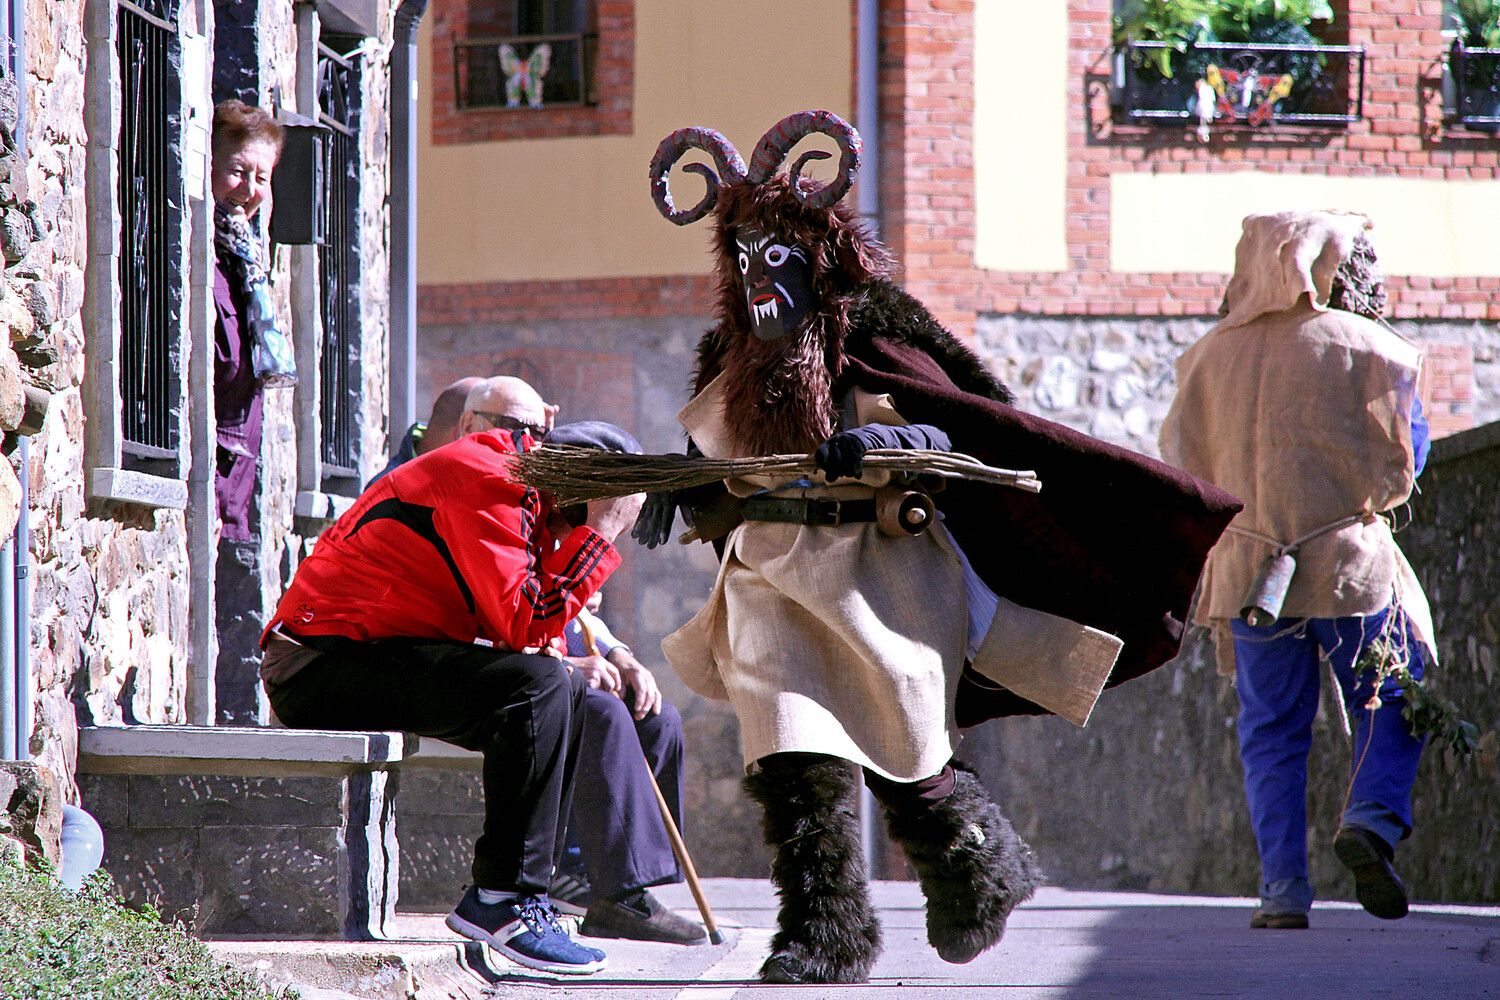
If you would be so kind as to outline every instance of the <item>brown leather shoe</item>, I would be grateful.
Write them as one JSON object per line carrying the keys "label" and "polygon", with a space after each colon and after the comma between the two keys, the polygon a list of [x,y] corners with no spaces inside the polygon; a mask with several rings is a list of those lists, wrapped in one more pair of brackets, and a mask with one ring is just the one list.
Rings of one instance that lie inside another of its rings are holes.
{"label": "brown leather shoe", "polygon": [[598,900],[590,904],[580,929],[583,936],[627,939],[689,945],[705,944],[708,940],[703,926],[676,914],[644,889],[621,899]]}
{"label": "brown leather shoe", "polygon": [[1258,929],[1307,929],[1309,925],[1308,914],[1296,912],[1273,913],[1257,909],[1253,914],[1250,923],[1251,928]]}

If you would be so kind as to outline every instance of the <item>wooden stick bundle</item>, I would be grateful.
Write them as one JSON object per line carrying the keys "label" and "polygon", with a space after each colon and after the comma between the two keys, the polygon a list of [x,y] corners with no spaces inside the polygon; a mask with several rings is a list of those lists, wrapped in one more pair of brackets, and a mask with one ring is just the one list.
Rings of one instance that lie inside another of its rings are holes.
{"label": "wooden stick bundle", "polygon": [[[576,446],[546,445],[512,459],[517,478],[534,488],[553,494],[561,506],[646,492],[672,491],[750,475],[772,475],[790,480],[817,472],[811,455],[782,455],[729,459],[716,459],[678,454],[637,455]],[[1035,472],[994,468],[962,453],[908,449],[871,449],[862,459],[866,470],[967,479],[1036,492],[1042,488]]]}

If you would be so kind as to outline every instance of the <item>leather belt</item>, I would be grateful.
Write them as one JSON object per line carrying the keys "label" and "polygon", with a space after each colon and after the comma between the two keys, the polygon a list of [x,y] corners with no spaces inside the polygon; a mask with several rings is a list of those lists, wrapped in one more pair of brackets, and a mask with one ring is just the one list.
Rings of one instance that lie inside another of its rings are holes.
{"label": "leather belt", "polygon": [[876,505],[873,499],[843,501],[831,498],[813,497],[806,498],[757,496],[746,499],[740,512],[743,520],[800,524],[812,526],[834,526],[845,523],[876,521]]}

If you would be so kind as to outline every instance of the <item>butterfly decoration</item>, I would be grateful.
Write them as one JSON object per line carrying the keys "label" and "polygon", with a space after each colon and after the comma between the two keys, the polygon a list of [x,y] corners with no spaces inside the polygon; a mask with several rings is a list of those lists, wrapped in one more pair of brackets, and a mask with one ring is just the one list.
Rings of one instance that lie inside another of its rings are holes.
{"label": "butterfly decoration", "polygon": [[1196,113],[1199,121],[1198,136],[1207,142],[1209,124],[1217,118],[1232,121],[1243,116],[1249,126],[1260,126],[1272,120],[1278,103],[1290,94],[1294,83],[1293,73],[1284,73],[1278,76],[1264,75],[1253,67],[1243,72],[1210,64],[1195,88]]}
{"label": "butterfly decoration", "polygon": [[543,86],[544,78],[550,67],[551,47],[547,42],[535,46],[524,61],[510,44],[501,44],[498,51],[501,68],[505,76],[506,107],[519,108],[523,92],[529,108],[539,108],[543,106]]}

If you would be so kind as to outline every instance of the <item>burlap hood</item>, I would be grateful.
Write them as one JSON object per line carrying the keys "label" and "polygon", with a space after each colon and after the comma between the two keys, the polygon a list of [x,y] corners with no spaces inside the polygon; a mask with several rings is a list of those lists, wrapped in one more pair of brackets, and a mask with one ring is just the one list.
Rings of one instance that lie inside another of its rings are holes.
{"label": "burlap hood", "polygon": [[1244,219],[1240,241],[1237,246],[1235,269],[1224,298],[1229,310],[1219,328],[1240,326],[1266,314],[1282,312],[1294,306],[1305,294],[1314,310],[1327,311],[1333,279],[1338,266],[1351,253],[1355,239],[1371,226],[1364,215],[1334,211],[1252,214]]}
{"label": "burlap hood", "polygon": [[1310,538],[1296,550],[1296,570],[1280,613],[1285,617],[1327,618],[1374,614],[1397,600],[1405,608],[1420,640],[1430,648],[1430,614],[1420,586],[1394,539],[1386,514],[1406,501],[1414,488],[1411,413],[1421,362],[1421,350],[1384,325],[1328,305],[1333,275],[1367,225],[1363,216],[1318,211],[1247,217],[1227,298],[1230,314],[1176,360],[1177,392],[1159,433],[1164,460],[1239,496],[1246,506],[1209,555],[1194,616],[1199,624],[1221,624],[1238,617],[1248,588],[1277,544],[1285,545],[1349,517],[1361,519]]}

